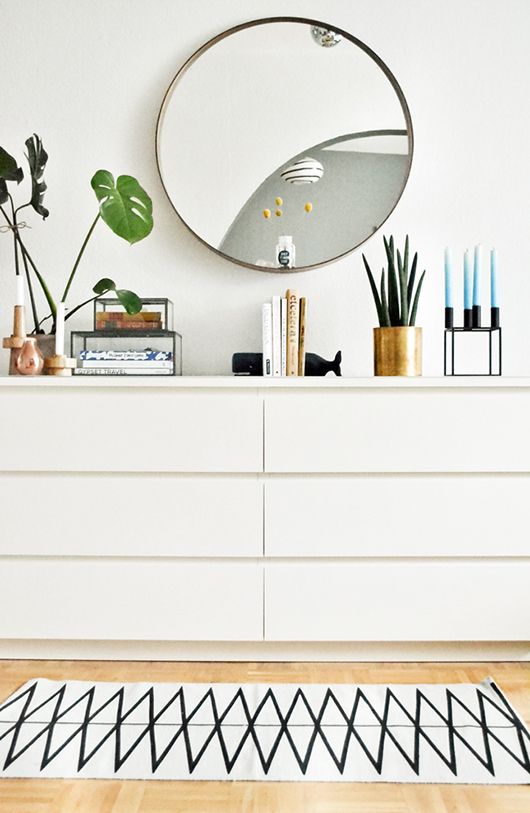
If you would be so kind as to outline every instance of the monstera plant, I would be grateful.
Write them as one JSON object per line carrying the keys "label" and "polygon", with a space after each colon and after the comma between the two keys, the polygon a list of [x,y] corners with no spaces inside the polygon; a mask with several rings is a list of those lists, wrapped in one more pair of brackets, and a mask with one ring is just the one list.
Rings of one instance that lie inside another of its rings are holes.
{"label": "monstera plant", "polygon": [[[51,333],[55,331],[56,301],[52,295],[48,284],[29,253],[21,233],[26,223],[19,220],[19,212],[29,206],[45,220],[49,214],[43,203],[46,186],[43,176],[48,157],[40,138],[35,134],[25,142],[31,182],[31,198],[26,202],[16,207],[8,185],[20,184],[24,177],[23,170],[6,150],[0,147],[0,211],[6,221],[3,230],[11,231],[13,236],[15,273],[20,274],[23,268],[27,281],[35,333],[43,333],[43,324],[51,318]],[[127,175],[122,175],[115,180],[112,174],[105,170],[98,170],[92,178],[91,185],[99,204],[97,213],[82,244],[66,283],[60,301],[66,302],[81,260],[98,221],[102,221],[117,235],[132,245],[148,236],[153,226],[151,199],[135,178]],[[141,302],[138,296],[130,290],[119,288],[111,278],[101,278],[93,287],[93,296],[67,310],[66,319],[101,295],[112,291],[130,315],[141,311]],[[39,319],[31,271],[39,283],[50,311],[43,319]]]}

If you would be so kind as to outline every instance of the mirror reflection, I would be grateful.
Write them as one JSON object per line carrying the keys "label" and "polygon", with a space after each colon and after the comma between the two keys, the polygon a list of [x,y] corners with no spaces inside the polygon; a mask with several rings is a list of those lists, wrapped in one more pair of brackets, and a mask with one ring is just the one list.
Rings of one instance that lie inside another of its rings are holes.
{"label": "mirror reflection", "polygon": [[[173,206],[186,225],[207,245],[234,261],[264,270],[286,271],[324,264],[353,250],[378,229],[396,205],[408,177],[412,151],[412,136],[408,108],[397,83],[383,63],[348,33],[309,21],[289,19],[257,21],[223,34],[199,50],[178,73],[165,96],[157,131],[157,156],[162,180]],[[287,255],[280,256],[287,239]]]}

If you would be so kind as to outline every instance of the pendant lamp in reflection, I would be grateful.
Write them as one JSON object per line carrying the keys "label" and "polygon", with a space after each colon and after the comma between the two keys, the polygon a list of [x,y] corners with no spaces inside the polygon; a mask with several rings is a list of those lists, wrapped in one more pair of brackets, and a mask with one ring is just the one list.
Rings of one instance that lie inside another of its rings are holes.
{"label": "pendant lamp in reflection", "polygon": [[309,184],[318,182],[322,177],[324,173],[324,168],[320,162],[308,156],[296,161],[281,172],[281,176],[286,182],[297,185],[300,184]]}

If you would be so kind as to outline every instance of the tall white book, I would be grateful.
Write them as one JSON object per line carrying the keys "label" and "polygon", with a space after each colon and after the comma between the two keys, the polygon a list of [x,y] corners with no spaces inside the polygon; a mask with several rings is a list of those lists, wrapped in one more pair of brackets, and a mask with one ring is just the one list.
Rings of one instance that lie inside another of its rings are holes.
{"label": "tall white book", "polygon": [[272,296],[272,339],[273,377],[281,377],[282,334],[281,331],[281,296]]}
{"label": "tall white book", "polygon": [[281,376],[286,376],[287,372],[287,300],[285,297],[281,299]]}
{"label": "tall white book", "polygon": [[263,375],[268,377],[272,376],[273,368],[273,347],[272,324],[272,307],[271,303],[264,303],[262,307],[262,338],[263,360]]}

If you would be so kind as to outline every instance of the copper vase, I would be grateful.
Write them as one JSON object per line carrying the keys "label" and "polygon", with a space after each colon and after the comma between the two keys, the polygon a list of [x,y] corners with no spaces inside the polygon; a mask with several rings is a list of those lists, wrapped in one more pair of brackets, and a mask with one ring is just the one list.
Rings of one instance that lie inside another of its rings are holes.
{"label": "copper vase", "polygon": [[379,376],[422,376],[422,329],[417,327],[404,327],[386,327],[374,328],[374,375]]}
{"label": "copper vase", "polygon": [[43,356],[37,344],[37,339],[31,336],[26,338],[22,347],[16,359],[15,365],[17,374],[22,375],[38,375],[42,372],[44,361]]}

